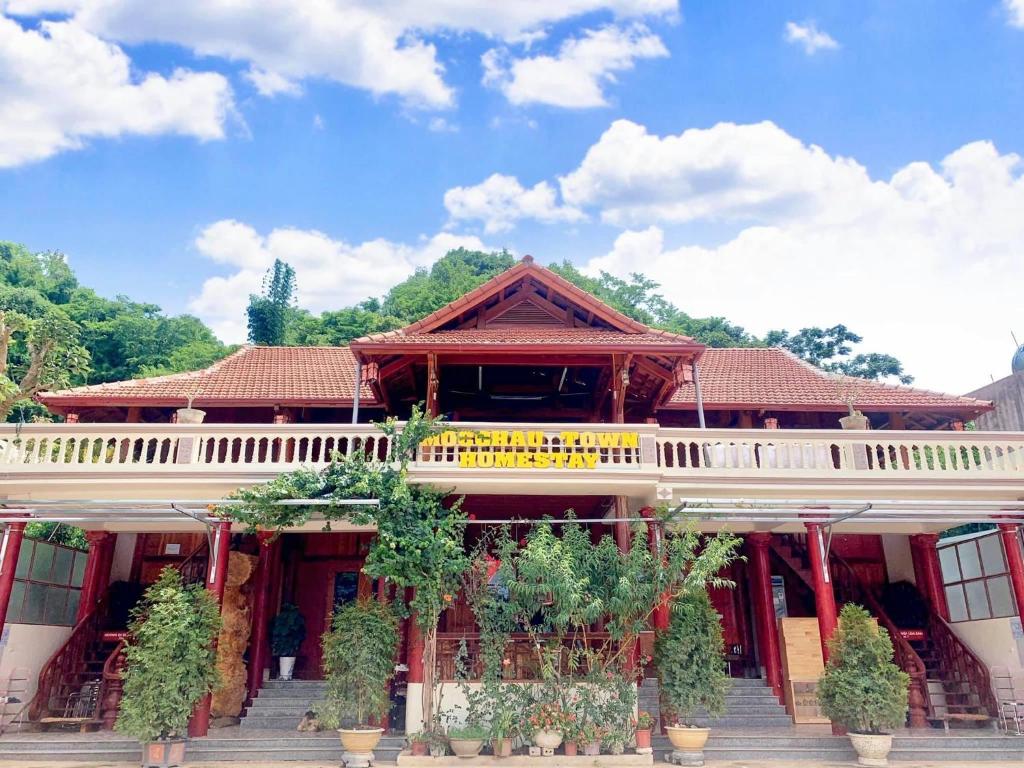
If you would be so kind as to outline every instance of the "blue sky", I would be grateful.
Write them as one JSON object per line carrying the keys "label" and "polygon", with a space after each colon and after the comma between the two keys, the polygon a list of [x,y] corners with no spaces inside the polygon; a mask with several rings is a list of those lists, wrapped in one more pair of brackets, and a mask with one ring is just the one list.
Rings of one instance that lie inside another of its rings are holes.
{"label": "blue sky", "polygon": [[865,335],[865,349],[892,351],[928,387],[964,392],[1008,372],[1011,328],[1024,335],[1018,290],[1024,276],[1024,0],[768,3],[656,0],[524,0],[506,7],[475,0],[319,0],[291,8],[282,0],[254,4],[181,0],[172,12],[141,0],[0,0],[0,237],[66,253],[83,281],[110,295],[122,293],[202,316],[228,340],[240,341],[243,302],[276,255],[297,265],[302,304],[318,312],[376,294],[454,245],[504,247],[548,261],[569,259],[592,271],[648,271],[674,302],[693,314],[721,314],[760,333],[772,328],[843,322]]}

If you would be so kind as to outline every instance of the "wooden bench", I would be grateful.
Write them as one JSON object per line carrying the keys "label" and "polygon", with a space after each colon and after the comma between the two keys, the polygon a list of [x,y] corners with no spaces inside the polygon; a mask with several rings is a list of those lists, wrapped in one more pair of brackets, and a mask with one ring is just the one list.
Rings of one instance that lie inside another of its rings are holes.
{"label": "wooden bench", "polygon": [[80,733],[86,733],[93,729],[97,729],[102,725],[102,721],[89,717],[43,717],[38,722],[42,730],[46,731],[52,726],[77,726]]}
{"label": "wooden bench", "polygon": [[948,733],[950,729],[950,722],[972,723],[976,725],[985,724],[991,725],[994,729],[996,727],[995,722],[991,717],[985,714],[973,713],[949,713],[942,715],[938,715],[931,719],[935,721],[941,721],[943,725],[944,731]]}

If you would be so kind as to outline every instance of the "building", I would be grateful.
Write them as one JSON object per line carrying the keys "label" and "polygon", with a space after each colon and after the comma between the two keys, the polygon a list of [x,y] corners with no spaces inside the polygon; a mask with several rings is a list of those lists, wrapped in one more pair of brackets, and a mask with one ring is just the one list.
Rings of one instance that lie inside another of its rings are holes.
{"label": "building", "polygon": [[[146,583],[170,563],[222,590],[229,563],[245,558],[255,569],[242,596],[252,611],[245,690],[238,692],[239,707],[257,697],[271,664],[266,625],[282,600],[297,603],[308,625],[295,674],[308,680],[319,677],[319,637],[336,600],[380,591],[359,572],[371,530],[292,530],[268,546],[209,517],[204,507],[243,485],[259,483],[301,465],[323,466],[332,452],[382,439],[371,422],[391,413],[400,417],[417,401],[459,425],[452,442],[423,450],[411,467],[412,481],[438,484],[466,496],[465,508],[483,521],[558,516],[570,508],[629,547],[630,523],[656,504],[690,510],[705,531],[726,525],[743,535],[746,560],[734,566],[735,591],[716,590],[733,676],[762,680],[800,722],[794,691],[810,682],[795,673],[794,652],[822,660],[824,643],[835,628],[837,603],[864,602],[893,636],[899,663],[912,673],[911,726],[922,727],[956,715],[994,716],[997,677],[1024,672],[1007,645],[1024,607],[1024,567],[1019,530],[1024,508],[1024,434],[963,431],[963,425],[992,410],[988,401],[824,374],[780,349],[708,349],[688,337],[649,329],[527,259],[406,329],[356,339],[348,348],[246,348],[200,372],[69,389],[39,398],[64,424],[5,426],[0,457],[0,492],[7,501],[0,597],[0,621],[7,615],[24,521],[38,519],[68,520],[89,530],[90,548],[72,628],[48,660],[31,660],[43,673],[32,714],[54,713],[80,683],[78,662],[88,653],[106,658],[94,712],[108,725],[116,715],[119,628],[109,622],[108,586]],[[423,682],[422,655],[412,632],[401,650],[408,671],[395,687],[396,705],[409,701],[403,725],[417,730],[416,690]],[[998,532],[974,547],[938,548],[940,531],[967,522],[997,522]],[[439,669],[447,669],[457,638],[473,634],[472,622],[457,607],[444,617]],[[838,420],[849,412],[847,400],[868,418],[870,431],[844,431]],[[207,415],[201,424],[173,423],[188,398]],[[32,633],[18,625],[8,645],[27,643]],[[798,625],[814,642],[797,642],[786,630]],[[941,683],[956,678],[962,691],[946,694]]]}
{"label": "building", "polygon": [[[1024,370],[1020,370],[978,389],[967,396],[991,401],[994,407],[991,411],[980,414],[975,422],[980,430],[993,431],[997,430],[1014,431],[1024,431]],[[1018,356],[1024,357],[1019,351]]]}

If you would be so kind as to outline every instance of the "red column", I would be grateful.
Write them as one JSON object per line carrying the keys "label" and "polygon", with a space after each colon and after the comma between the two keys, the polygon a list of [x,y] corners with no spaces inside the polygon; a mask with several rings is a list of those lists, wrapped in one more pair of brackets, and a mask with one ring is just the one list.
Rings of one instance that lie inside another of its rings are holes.
{"label": "red column", "polygon": [[76,623],[83,619],[94,610],[102,595],[105,584],[101,584],[104,571],[104,561],[106,557],[107,544],[110,534],[105,531],[87,531],[85,535],[88,545],[88,553],[76,619]]}
{"label": "red column", "polygon": [[[653,519],[654,510],[650,507],[644,507],[639,510],[640,515],[648,520],[647,524],[649,549],[654,558],[663,559],[665,555],[663,552],[662,529],[659,523]],[[667,630],[669,626],[670,616],[669,594],[662,594],[652,616],[653,629],[659,632]]]}
{"label": "red column", "polygon": [[918,589],[928,602],[934,612],[945,620],[949,619],[948,605],[946,600],[940,564],[936,547],[938,540],[938,534],[913,534],[910,539],[915,576]]}
{"label": "red column", "polygon": [[249,699],[253,698],[259,689],[262,681],[263,671],[269,659],[268,636],[268,613],[271,584],[270,580],[274,556],[277,550],[276,541],[271,541],[273,532],[259,532],[257,536],[259,543],[259,556],[254,587],[251,637],[247,686]]}
{"label": "red column", "polygon": [[750,589],[756,623],[759,655],[765,670],[766,681],[780,701],[784,695],[782,669],[778,629],[771,584],[771,570],[769,552],[771,534],[763,532],[756,532],[745,536],[750,549]]}
{"label": "red column", "polygon": [[[227,566],[230,555],[230,536],[231,522],[222,520],[214,525],[214,541],[209,562],[206,587],[215,597],[219,605],[222,605],[226,583]],[[188,734],[192,737],[206,736],[208,732],[212,699],[212,695],[208,693],[197,705],[189,724]],[[213,647],[217,647],[215,638]]]}
{"label": "red column", "polygon": [[1018,614],[1024,620],[1024,555],[1022,551],[1018,523],[1000,523],[998,526],[1000,531],[1005,552],[1010,577],[1013,588]]}
{"label": "red column", "polygon": [[6,620],[17,565],[23,539],[25,523],[19,522],[13,522],[6,525],[0,545],[0,633],[2,633]]}
{"label": "red column", "polygon": [[823,659],[827,663],[829,657],[828,642],[833,635],[838,623],[836,606],[831,577],[825,557],[823,532],[820,523],[804,523],[808,533],[807,546],[814,589],[816,610],[819,627]]}
{"label": "red column", "polygon": [[407,650],[407,664],[408,668],[407,679],[408,683],[424,683],[424,638],[421,627],[419,626],[416,614],[411,614],[408,619]]}

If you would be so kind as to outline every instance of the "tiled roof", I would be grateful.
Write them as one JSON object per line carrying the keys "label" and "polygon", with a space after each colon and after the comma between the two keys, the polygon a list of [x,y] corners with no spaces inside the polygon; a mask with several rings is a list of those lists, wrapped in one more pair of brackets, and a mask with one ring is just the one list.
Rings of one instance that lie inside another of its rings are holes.
{"label": "tiled roof", "polygon": [[[354,394],[356,367],[354,356],[347,347],[244,347],[228,357],[200,371],[86,386],[38,395],[43,404],[57,405],[79,402],[184,406],[186,392],[198,389],[194,405],[301,403],[332,405],[352,403]],[[372,391],[364,385],[361,394],[362,403],[374,403]]]}
{"label": "tiled roof", "polygon": [[653,345],[669,347],[691,346],[692,342],[686,337],[655,330],[628,333],[615,330],[581,327],[523,325],[481,329],[475,328],[412,333],[390,332],[372,335],[360,340],[360,347],[379,343],[391,345],[514,345],[577,344],[589,346],[606,346],[623,345],[631,347],[646,345]]}
{"label": "tiled roof", "polygon": [[[704,407],[734,407],[738,406],[841,411],[845,408],[833,377],[779,348],[707,348],[699,361],[699,371]],[[872,411],[925,410],[946,411],[985,411],[991,409],[990,403],[972,398],[949,395],[922,389],[851,378],[856,383],[855,405],[858,409]],[[677,389],[666,404],[670,408],[693,408],[696,402],[695,389],[691,382]]]}

